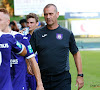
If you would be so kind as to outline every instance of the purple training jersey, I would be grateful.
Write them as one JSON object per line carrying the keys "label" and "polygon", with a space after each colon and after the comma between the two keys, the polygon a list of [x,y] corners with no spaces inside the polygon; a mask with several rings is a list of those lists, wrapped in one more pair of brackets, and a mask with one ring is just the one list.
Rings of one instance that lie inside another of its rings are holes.
{"label": "purple training jersey", "polygon": [[25,57],[18,55],[13,52],[12,53],[11,66],[12,66],[11,70],[13,70],[13,76],[12,83],[14,90],[27,90],[26,85],[26,65],[25,58],[28,59],[34,56],[35,56],[32,49],[30,44],[27,38],[28,37],[26,37],[19,33],[12,31],[11,34],[15,36],[15,37],[18,41],[26,46],[27,52],[26,56]]}
{"label": "purple training jersey", "polygon": [[12,50],[16,53],[20,54],[23,50],[23,47],[22,46],[12,35],[3,33],[4,32],[0,32],[0,90],[13,90],[11,81],[10,70],[10,64],[11,54],[11,50]]}
{"label": "purple training jersey", "polygon": [[[31,89],[32,90],[36,90],[37,85],[36,84],[36,80],[35,76],[33,76],[29,74],[26,72],[26,80],[27,90],[29,90],[30,87]],[[38,56],[36,51],[35,53],[35,58],[38,63]],[[28,34],[25,36],[28,37],[29,42],[31,37],[31,36],[32,35]]]}

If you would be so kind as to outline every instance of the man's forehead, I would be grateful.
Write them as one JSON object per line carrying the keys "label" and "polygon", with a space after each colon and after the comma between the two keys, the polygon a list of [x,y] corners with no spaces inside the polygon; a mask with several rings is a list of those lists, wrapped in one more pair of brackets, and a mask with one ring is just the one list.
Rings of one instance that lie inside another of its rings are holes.
{"label": "man's forehead", "polygon": [[48,9],[43,12],[45,13],[54,13],[56,11],[53,9]]}
{"label": "man's forehead", "polygon": [[35,20],[27,20],[27,23],[35,23],[37,21]]}
{"label": "man's forehead", "polygon": [[0,12],[0,18],[5,18],[6,17],[3,12]]}
{"label": "man's forehead", "polygon": [[50,7],[46,7],[45,9],[57,9],[53,6],[48,6]]}
{"label": "man's forehead", "polygon": [[6,18],[10,19],[9,15],[5,14],[2,12],[0,12],[0,17],[1,15],[3,19],[3,17]]}
{"label": "man's forehead", "polygon": [[34,21],[36,19],[34,18],[30,17],[32,18],[28,18],[27,21]]}
{"label": "man's forehead", "polygon": [[51,6],[46,8],[45,7],[44,12],[55,12],[56,10],[57,9],[53,6]]}

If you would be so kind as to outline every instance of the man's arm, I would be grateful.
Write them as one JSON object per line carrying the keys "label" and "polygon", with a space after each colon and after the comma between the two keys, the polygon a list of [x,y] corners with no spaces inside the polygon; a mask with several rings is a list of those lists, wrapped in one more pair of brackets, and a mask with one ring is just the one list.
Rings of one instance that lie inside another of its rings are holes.
{"label": "man's arm", "polygon": [[28,74],[33,75],[34,75],[33,71],[30,64],[32,63],[30,61],[26,59],[27,69]]}
{"label": "man's arm", "polygon": [[[78,74],[83,74],[82,69],[82,62],[79,50],[77,53],[73,55],[77,69]],[[77,76],[76,85],[78,84],[78,90],[84,86],[84,82],[83,77],[79,76]]]}
{"label": "man's arm", "polygon": [[37,90],[44,90],[43,85],[41,78],[40,70],[39,69],[38,64],[35,59],[35,57],[33,57],[27,60],[29,60],[29,63],[35,76],[37,83]]}
{"label": "man's arm", "polygon": [[22,43],[23,51],[18,55],[24,56],[28,53],[27,52],[26,48]]}

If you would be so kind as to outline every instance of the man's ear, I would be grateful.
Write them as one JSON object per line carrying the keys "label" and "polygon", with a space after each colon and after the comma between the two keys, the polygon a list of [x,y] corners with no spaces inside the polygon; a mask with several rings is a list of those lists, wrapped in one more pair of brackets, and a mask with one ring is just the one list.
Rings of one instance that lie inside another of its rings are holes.
{"label": "man's ear", "polygon": [[57,12],[57,19],[59,16],[59,12]]}
{"label": "man's ear", "polygon": [[8,27],[10,23],[10,22],[9,18],[7,21]]}

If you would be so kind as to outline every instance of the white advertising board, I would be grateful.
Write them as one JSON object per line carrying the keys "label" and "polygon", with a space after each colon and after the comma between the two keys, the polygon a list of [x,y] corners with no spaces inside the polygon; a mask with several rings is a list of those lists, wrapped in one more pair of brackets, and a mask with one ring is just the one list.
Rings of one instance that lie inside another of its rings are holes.
{"label": "white advertising board", "polygon": [[60,13],[60,15],[65,15],[66,4],[66,0],[14,0],[14,15],[26,15],[30,13],[35,13],[41,15],[43,14],[43,8],[44,8],[46,4],[52,3],[56,5],[58,9],[58,10]]}
{"label": "white advertising board", "polygon": [[76,35],[100,35],[100,20],[74,20],[72,21],[71,22],[71,29],[75,36]]}

